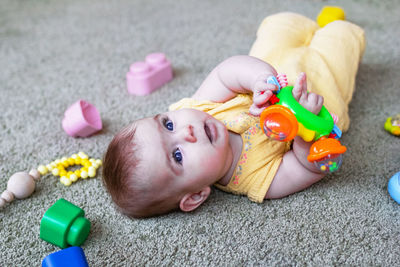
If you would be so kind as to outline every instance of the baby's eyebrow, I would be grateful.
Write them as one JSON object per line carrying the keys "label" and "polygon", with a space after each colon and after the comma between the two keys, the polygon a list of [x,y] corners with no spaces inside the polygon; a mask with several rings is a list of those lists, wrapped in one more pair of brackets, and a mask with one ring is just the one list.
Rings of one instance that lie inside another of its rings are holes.
{"label": "baby's eyebrow", "polygon": [[154,120],[157,122],[159,121],[160,114],[158,114],[154,116],[153,119]]}
{"label": "baby's eyebrow", "polygon": [[156,123],[157,127],[157,129],[162,130],[159,128],[162,128],[160,122],[160,120],[161,114],[158,114],[154,116],[153,119]]}

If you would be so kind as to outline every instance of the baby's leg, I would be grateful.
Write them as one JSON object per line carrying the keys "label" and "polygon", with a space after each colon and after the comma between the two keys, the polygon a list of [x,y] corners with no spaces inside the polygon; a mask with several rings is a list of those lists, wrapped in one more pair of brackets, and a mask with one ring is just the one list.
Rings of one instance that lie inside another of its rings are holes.
{"label": "baby's leg", "polygon": [[288,12],[280,13],[266,17],[258,28],[257,34],[257,38],[250,51],[249,55],[259,58],[270,63],[275,67],[274,63],[268,61],[272,56],[276,56],[276,53],[279,53],[288,49],[300,47],[308,45],[318,27],[316,22],[306,17],[299,14]]}
{"label": "baby's leg", "polygon": [[364,33],[362,29],[356,25],[348,22],[339,20],[330,23],[316,32],[311,42],[309,47],[318,52],[322,57],[329,68],[335,80],[343,100],[346,105],[348,105],[353,95],[356,75],[358,68],[365,46]]}
{"label": "baby's leg", "polygon": [[302,72],[308,73],[308,90],[323,96],[325,101],[324,105],[330,111],[339,116],[338,126],[344,131],[348,129],[350,121],[348,111],[348,104],[351,99],[354,89],[354,82],[359,62],[364,49],[365,43],[363,30],[359,27],[346,21],[335,21],[322,28],[314,21],[303,16],[292,13],[281,13],[266,18],[260,26],[257,33],[257,38],[249,54],[267,62],[274,66],[278,72],[287,74],[289,84],[294,84],[297,76]]}

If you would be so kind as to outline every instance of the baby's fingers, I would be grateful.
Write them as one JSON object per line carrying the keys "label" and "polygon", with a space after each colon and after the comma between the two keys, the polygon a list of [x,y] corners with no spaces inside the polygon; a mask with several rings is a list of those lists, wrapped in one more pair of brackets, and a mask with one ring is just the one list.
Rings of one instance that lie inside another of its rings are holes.
{"label": "baby's fingers", "polygon": [[308,98],[308,102],[313,105],[316,106],[322,106],[323,104],[324,98],[320,95],[313,93],[309,93]]}
{"label": "baby's fingers", "polygon": [[314,93],[310,93],[307,98],[307,100],[304,104],[303,106],[308,110],[315,114],[318,114],[320,111],[322,107],[324,99],[323,98],[323,97]]}
{"label": "baby's fingers", "polygon": [[271,90],[270,92],[269,90],[267,91],[256,91],[253,95],[253,102],[254,104],[259,106],[265,104],[269,99],[272,95],[273,94]]}
{"label": "baby's fingers", "polygon": [[254,116],[259,116],[266,107],[267,106],[258,106],[254,104],[252,104],[252,105],[249,109],[250,114]]}
{"label": "baby's fingers", "polygon": [[259,80],[254,84],[253,91],[253,92],[262,91],[266,91],[268,90],[275,91],[279,88],[274,84],[266,82],[268,81],[266,80]]}
{"label": "baby's fingers", "polygon": [[292,92],[293,95],[296,100],[299,101],[300,97],[307,94],[307,86],[306,75],[303,71],[302,73],[300,73],[296,81],[293,89]]}
{"label": "baby's fingers", "polygon": [[324,97],[320,95],[318,95],[317,105],[320,106],[322,106],[324,102]]}

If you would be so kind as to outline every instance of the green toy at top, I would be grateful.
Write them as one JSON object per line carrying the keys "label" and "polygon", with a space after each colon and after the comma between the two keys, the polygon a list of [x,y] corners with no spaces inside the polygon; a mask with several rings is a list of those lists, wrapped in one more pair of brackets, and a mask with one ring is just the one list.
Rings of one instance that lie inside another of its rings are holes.
{"label": "green toy at top", "polygon": [[61,198],[45,212],[40,224],[40,238],[48,242],[63,248],[70,246],[80,246],[86,239],[89,233],[91,224],[84,216],[84,211],[80,208],[62,198]]}

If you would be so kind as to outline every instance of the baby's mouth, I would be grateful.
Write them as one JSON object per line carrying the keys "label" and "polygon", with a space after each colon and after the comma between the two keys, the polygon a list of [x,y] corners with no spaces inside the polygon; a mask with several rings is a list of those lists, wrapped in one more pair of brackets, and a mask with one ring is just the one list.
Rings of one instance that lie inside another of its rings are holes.
{"label": "baby's mouth", "polygon": [[218,136],[218,131],[216,123],[211,121],[207,121],[204,125],[204,129],[207,136],[211,144],[215,144],[217,141],[219,137]]}
{"label": "baby's mouth", "polygon": [[206,123],[204,126],[204,128],[205,132],[210,142],[211,144],[212,142],[212,135],[210,129]]}

